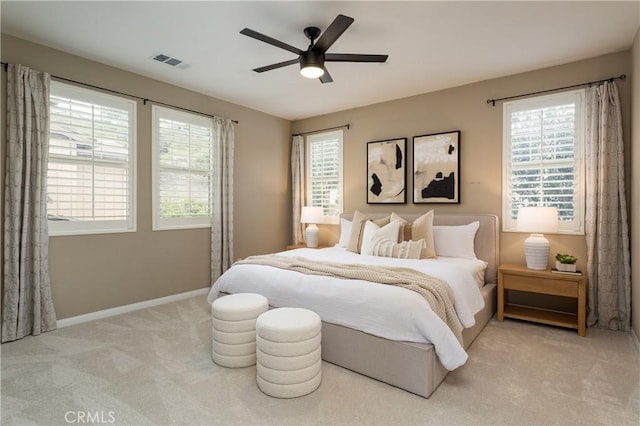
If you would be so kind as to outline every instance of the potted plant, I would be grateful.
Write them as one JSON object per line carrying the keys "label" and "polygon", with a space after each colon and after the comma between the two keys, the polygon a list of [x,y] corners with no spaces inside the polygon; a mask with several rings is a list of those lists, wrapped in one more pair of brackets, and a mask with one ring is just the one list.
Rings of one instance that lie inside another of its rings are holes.
{"label": "potted plant", "polygon": [[558,271],[569,272],[576,272],[576,267],[577,257],[567,254],[562,254],[558,253],[555,257],[556,261],[556,268]]}

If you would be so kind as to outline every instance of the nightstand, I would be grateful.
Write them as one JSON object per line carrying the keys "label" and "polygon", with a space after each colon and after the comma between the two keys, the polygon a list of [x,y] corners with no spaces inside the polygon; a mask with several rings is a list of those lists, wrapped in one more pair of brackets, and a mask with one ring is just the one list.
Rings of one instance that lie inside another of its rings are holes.
{"label": "nightstand", "polygon": [[[292,245],[288,245],[286,246],[286,250],[290,250],[302,248],[309,248],[311,247],[307,247],[306,244],[296,244]],[[315,249],[320,249],[329,247],[330,246],[323,245],[319,245],[316,247],[312,247]]]}
{"label": "nightstand", "polygon": [[[579,336],[585,336],[586,302],[585,275],[580,275],[552,273],[550,269],[544,270],[531,270],[522,265],[504,264],[498,268],[498,320],[503,321],[505,317],[576,329]],[[508,299],[508,290],[516,290],[526,292],[575,298],[577,303],[577,314],[566,313],[549,310],[543,308],[509,304]]]}

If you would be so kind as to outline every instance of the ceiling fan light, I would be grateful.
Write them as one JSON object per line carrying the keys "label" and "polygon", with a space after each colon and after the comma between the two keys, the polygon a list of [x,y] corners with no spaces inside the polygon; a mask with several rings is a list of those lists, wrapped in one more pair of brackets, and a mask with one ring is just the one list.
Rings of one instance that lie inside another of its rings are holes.
{"label": "ceiling fan light", "polygon": [[321,77],[324,73],[324,69],[316,65],[308,65],[306,66],[301,68],[300,70],[300,74],[305,77],[308,78],[316,78]]}

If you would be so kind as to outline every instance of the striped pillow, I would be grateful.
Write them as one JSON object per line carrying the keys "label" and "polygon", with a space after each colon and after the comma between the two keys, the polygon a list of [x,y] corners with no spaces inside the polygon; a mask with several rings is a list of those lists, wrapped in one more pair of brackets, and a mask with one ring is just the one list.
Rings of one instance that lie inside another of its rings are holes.
{"label": "striped pillow", "polygon": [[424,246],[425,248],[425,241],[422,239],[415,241],[405,241],[398,243],[380,236],[375,236],[372,241],[371,254],[375,256],[388,257],[407,259],[420,259],[421,253]]}

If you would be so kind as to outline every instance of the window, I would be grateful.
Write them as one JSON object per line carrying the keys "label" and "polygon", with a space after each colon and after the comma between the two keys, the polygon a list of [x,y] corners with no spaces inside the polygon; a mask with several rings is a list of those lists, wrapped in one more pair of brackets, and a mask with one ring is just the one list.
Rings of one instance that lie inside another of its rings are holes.
{"label": "window", "polygon": [[65,235],[135,231],[135,138],[136,130],[135,117],[136,105],[134,101],[58,82],[52,81],[50,89],[50,142],[47,178],[49,230],[49,235]]}
{"label": "window", "polygon": [[504,103],[503,121],[504,140],[503,167],[503,231],[515,231],[518,208],[524,206],[540,206],[557,207],[558,211],[560,233],[584,234],[584,111],[583,107],[584,89]]}
{"label": "window", "polygon": [[160,107],[153,105],[153,205],[154,209],[153,222],[153,230],[211,227],[212,192],[217,185],[214,160],[217,156],[213,130],[213,120],[207,117]]}
{"label": "window", "polygon": [[342,212],[342,140],[343,132],[340,130],[329,132],[313,134],[306,137],[306,154],[307,162],[306,173],[307,188],[306,193],[307,205],[323,207],[325,219],[323,223],[339,223],[339,216]]}

